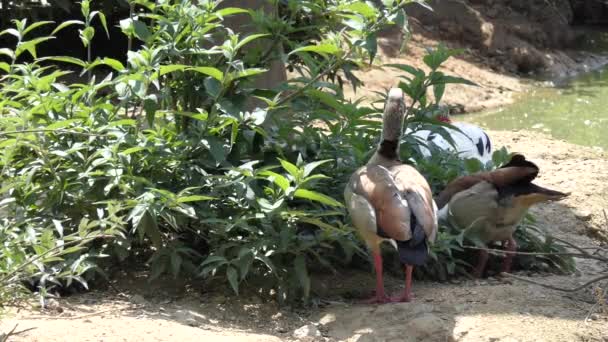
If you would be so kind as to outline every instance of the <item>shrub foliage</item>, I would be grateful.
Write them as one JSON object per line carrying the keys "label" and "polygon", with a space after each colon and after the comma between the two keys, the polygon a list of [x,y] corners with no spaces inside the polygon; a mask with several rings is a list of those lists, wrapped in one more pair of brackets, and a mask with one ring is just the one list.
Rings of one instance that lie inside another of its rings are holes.
{"label": "shrub foliage", "polygon": [[[267,15],[247,9],[218,7],[219,1],[132,0],[131,14],[119,23],[132,48],[134,39],[141,42],[141,48],[129,51],[124,62],[106,57],[93,59],[90,53],[92,38],[98,33],[91,24],[95,19],[107,28],[103,13],[91,10],[88,0],[81,1],[82,19],[59,23],[14,21],[14,27],[0,33],[15,37],[14,47],[0,49],[2,77],[0,88],[0,213],[0,302],[16,300],[24,281],[33,282],[41,295],[58,286],[70,286],[74,281],[86,287],[89,280],[104,275],[104,268],[136,255],[146,257],[152,279],[163,274],[209,277],[222,276],[237,294],[243,281],[254,276],[263,277],[265,288],[275,290],[280,301],[309,298],[312,265],[331,269],[348,263],[353,255],[366,253],[349,225],[340,198],[349,173],[366,162],[379,138],[381,109],[342,98],[342,85],[360,85],[353,71],[375,60],[377,33],[388,25],[399,25],[406,30],[405,0],[384,1],[381,8],[362,1],[277,1],[279,15]],[[404,65],[388,65],[405,71],[401,85],[411,102],[407,124],[416,129],[431,129],[445,135],[444,125],[428,117],[437,111],[447,83],[470,83],[442,73],[439,66],[455,52],[439,46],[423,58],[430,72]],[[436,190],[458,175],[485,167],[441,153],[427,161],[419,156],[416,145],[425,143],[404,136],[403,160],[413,158]],[[421,272],[435,279],[467,271],[457,254],[462,250],[462,237],[444,228],[434,249],[434,261]],[[84,49],[89,52],[86,60],[63,56],[37,56],[37,46],[53,41],[53,35],[70,25],[78,28]],[[254,82],[279,57],[296,75],[276,89],[258,89]],[[258,30],[245,36],[223,25],[225,17],[248,15]],[[83,77],[83,82],[67,84],[61,80],[76,67]],[[56,25],[50,36],[36,36],[37,27]],[[21,62],[24,53],[33,56],[33,62]],[[426,97],[432,90],[434,101]]]}

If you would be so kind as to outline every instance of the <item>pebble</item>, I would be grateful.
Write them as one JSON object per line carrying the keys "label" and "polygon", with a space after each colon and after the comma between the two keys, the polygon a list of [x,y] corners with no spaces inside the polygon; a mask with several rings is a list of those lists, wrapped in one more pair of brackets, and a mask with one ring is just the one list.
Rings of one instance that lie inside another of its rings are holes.
{"label": "pebble", "polygon": [[575,210],[574,213],[575,217],[580,220],[585,221],[589,221],[592,217],[592,213],[588,211],[584,210]]}
{"label": "pebble", "polygon": [[136,295],[131,296],[131,302],[138,305],[143,305],[147,304],[147,302],[143,296],[138,294],[134,294]]}
{"label": "pebble", "polygon": [[301,339],[309,337],[321,337],[321,333],[318,328],[314,325],[313,324],[309,324],[296,329],[293,333],[293,337],[296,338]]}

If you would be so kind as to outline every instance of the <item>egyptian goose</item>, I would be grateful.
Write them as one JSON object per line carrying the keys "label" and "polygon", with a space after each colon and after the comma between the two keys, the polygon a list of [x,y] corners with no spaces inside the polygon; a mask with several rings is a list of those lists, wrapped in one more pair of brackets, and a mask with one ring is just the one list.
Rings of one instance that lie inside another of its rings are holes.
{"label": "egyptian goose", "polygon": [[[425,129],[412,132],[410,128],[406,129],[406,134],[410,134],[418,138],[427,144],[431,142],[439,148],[445,151],[456,151],[462,159],[476,158],[485,165],[492,160],[492,145],[489,137],[483,129],[476,125],[464,122],[453,122],[448,115],[440,115],[436,118],[442,122],[448,123],[460,130],[460,132],[450,128],[445,128],[454,141],[454,146],[447,141],[443,136]],[[424,157],[430,157],[431,153],[429,149],[422,145],[420,149]]]}
{"label": "egyptian goose", "polygon": [[[559,200],[569,195],[561,192],[541,187],[532,183],[539,173],[539,168],[520,154],[515,154],[507,164],[495,170],[461,177],[453,181],[437,196],[436,203],[440,209],[438,215],[440,220],[446,220],[461,229],[467,229],[466,235],[486,245],[491,242],[502,241],[504,249],[508,252],[513,252],[518,248],[512,235],[530,207],[534,204],[552,200]],[[477,266],[473,272],[476,277],[482,277],[488,258],[488,252],[481,249]],[[513,257],[513,253],[507,253],[502,266],[502,272],[509,272]]]}
{"label": "egyptian goose", "polygon": [[[434,202],[429,184],[421,174],[411,166],[402,164],[399,158],[399,148],[405,109],[402,90],[395,88],[390,90],[383,114],[383,128],[381,141],[376,151],[368,163],[353,173],[344,191],[345,203],[353,223],[373,254],[376,274],[376,294],[368,303],[406,302],[411,300],[411,278],[414,265],[422,265],[428,257],[428,242],[434,242],[437,230],[437,208]],[[406,279],[404,293],[392,299],[387,298],[384,291],[380,245],[383,240],[388,240],[397,248],[400,260],[405,266]]]}

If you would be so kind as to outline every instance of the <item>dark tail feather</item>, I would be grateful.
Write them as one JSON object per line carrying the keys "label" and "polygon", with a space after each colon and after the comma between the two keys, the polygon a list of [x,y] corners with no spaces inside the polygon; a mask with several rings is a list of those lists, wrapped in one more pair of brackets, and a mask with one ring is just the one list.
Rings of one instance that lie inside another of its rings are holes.
{"label": "dark tail feather", "polygon": [[426,240],[426,235],[423,229],[415,220],[415,216],[412,214],[412,238],[407,241],[396,241],[398,249],[399,256],[401,263],[405,264],[418,266],[424,264],[428,257],[428,248]]}

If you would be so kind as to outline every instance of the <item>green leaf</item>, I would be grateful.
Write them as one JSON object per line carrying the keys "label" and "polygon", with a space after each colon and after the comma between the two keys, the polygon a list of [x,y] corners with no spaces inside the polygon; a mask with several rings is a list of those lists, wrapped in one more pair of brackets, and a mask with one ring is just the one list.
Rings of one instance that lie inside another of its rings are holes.
{"label": "green leaf", "polygon": [[385,66],[398,69],[404,71],[413,75],[417,77],[423,77],[425,76],[425,72],[421,69],[413,67],[409,65],[403,64],[386,64],[383,66]]}
{"label": "green leaf", "polygon": [[24,37],[30,32],[36,28],[41,26],[46,25],[53,23],[55,22],[51,21],[39,21],[33,23],[22,32],[22,37]]}
{"label": "green leaf", "polygon": [[11,66],[8,63],[4,62],[0,62],[0,70],[2,70],[8,73],[10,72],[10,70]]}
{"label": "green leaf", "polygon": [[259,173],[260,176],[263,176],[277,185],[282,189],[284,193],[287,193],[288,187],[289,189],[290,184],[289,180],[283,176],[279,174],[269,170],[267,170]]}
{"label": "green leaf", "polygon": [[143,104],[144,110],[146,114],[146,119],[149,126],[150,127],[154,127],[154,123],[156,112],[159,108],[159,106],[156,100],[157,99],[148,98],[146,99],[145,99]]}
{"label": "green leaf", "polygon": [[239,71],[233,74],[232,79],[236,79],[243,78],[260,74],[264,73],[268,71],[268,69],[258,68],[250,68],[240,71]]}
{"label": "green leaf", "polygon": [[54,35],[63,29],[70,26],[75,25],[84,25],[84,22],[83,22],[79,20],[68,20],[63,22],[59,25],[52,31],[51,35]]}
{"label": "green leaf", "polygon": [[304,168],[303,177],[308,177],[314,169],[315,169],[321,165],[322,165],[333,160],[329,159],[326,159],[328,160],[324,160],[312,162],[305,165]]}
{"label": "green leaf", "polygon": [[119,72],[124,70],[125,68],[123,64],[119,61],[115,59],[106,57],[105,57],[99,61],[101,62],[99,63],[106,65]]}
{"label": "green leaf", "polygon": [[202,262],[200,266],[203,267],[209,264],[215,263],[224,264],[228,262],[224,256],[216,255],[210,255]]}
{"label": "green leaf", "polygon": [[433,90],[435,98],[435,103],[438,104],[439,104],[443,96],[445,89],[445,84],[436,84],[433,86]]}
{"label": "green leaf", "polygon": [[289,53],[289,55],[300,52],[314,52],[320,54],[326,54],[337,55],[341,50],[338,46],[331,44],[320,44],[318,45],[312,45],[298,48]]}
{"label": "green leaf", "polygon": [[108,124],[108,126],[114,127],[115,126],[135,126],[137,125],[137,121],[133,119],[120,119],[122,120],[113,121]]}
{"label": "green leaf", "polygon": [[298,180],[300,176],[300,172],[299,168],[295,165],[286,160],[280,159],[279,159],[282,166],[294,179]]}
{"label": "green leaf", "polygon": [[95,34],[95,31],[93,27],[89,26],[90,27],[87,27],[83,30],[79,30],[80,34],[80,37],[84,47],[88,47],[92,40]]}
{"label": "green leaf", "polygon": [[190,196],[179,197],[177,200],[178,203],[192,202],[199,201],[204,201],[213,200],[216,198],[215,197],[200,195],[188,195]]}
{"label": "green leaf", "polygon": [[303,189],[297,189],[294,194],[294,197],[311,200],[335,207],[344,207],[341,203],[332,198],[328,196],[311,190]]}
{"label": "green leaf", "polygon": [[226,151],[225,151],[223,143],[219,139],[215,138],[210,138],[207,140],[209,145],[209,150],[214,159],[218,164],[223,162],[226,158]]}
{"label": "green leaf", "polygon": [[224,8],[217,11],[213,13],[219,17],[224,17],[236,14],[245,13],[249,13],[249,11],[245,9],[232,7],[227,7],[229,8]]}
{"label": "green leaf", "polygon": [[138,225],[137,224],[138,229],[143,229],[148,237],[152,243],[156,248],[162,248],[162,240],[159,228],[158,227],[156,219],[150,211],[146,210]]}
{"label": "green leaf", "polygon": [[33,56],[31,57],[37,58],[36,47],[39,44],[45,41],[47,41],[55,38],[53,37],[38,37],[40,38],[35,38],[31,40],[20,43],[17,47],[15,53],[15,57],[19,57],[23,51],[27,51]]}
{"label": "green leaf", "polygon": [[0,48],[0,55],[4,55],[7,56],[12,59],[14,58],[14,51],[10,49],[6,48]]}
{"label": "green leaf", "polygon": [[222,81],[224,75],[222,71],[216,68],[212,67],[195,67],[193,68],[188,68],[188,70],[190,70],[198,72],[212,77],[216,79],[217,80]]}
{"label": "green leaf", "polygon": [[455,84],[465,84],[474,86],[478,86],[477,84],[473,82],[460,77],[451,76],[447,75],[445,75],[438,80],[432,83],[435,84],[446,84],[450,83]]}
{"label": "green leaf", "polygon": [[60,237],[64,237],[63,236],[64,229],[62,224],[61,221],[53,219],[52,221],[55,227],[55,229],[58,233]]}
{"label": "green leaf", "polygon": [[338,97],[332,94],[315,89],[310,89],[312,90],[307,91],[308,94],[313,96],[318,99],[324,104],[330,107],[336,111],[340,113],[344,112],[344,106],[338,99]]}
{"label": "green leaf", "polygon": [[226,270],[226,275],[229,282],[232,288],[237,296],[239,293],[239,289],[238,274],[236,268],[229,266]]}
{"label": "green leaf", "polygon": [[134,20],[133,23],[134,32],[136,37],[141,40],[145,42],[150,38],[152,34],[150,32],[146,24],[138,20]]}
{"label": "green leaf", "polygon": [[483,169],[483,165],[480,160],[479,160],[475,158],[469,158],[464,161],[465,168],[469,174],[477,173]]}
{"label": "green leaf", "polygon": [[74,64],[80,66],[84,68],[86,66],[86,62],[83,61],[77,58],[66,56],[53,56],[49,57],[44,57],[39,60],[49,60]]}
{"label": "green leaf", "polygon": [[377,43],[377,35],[374,33],[370,33],[372,34],[367,35],[365,42],[365,48],[368,52],[370,57],[370,63],[373,62],[373,61],[376,56],[378,48]]}
{"label": "green leaf", "polygon": [[163,76],[163,75],[177,71],[182,71],[189,67],[185,65],[173,64],[171,65],[161,65],[160,68],[160,75]]}
{"label": "green leaf", "polygon": [[101,12],[95,11],[99,16],[99,18],[106,33],[108,40],[110,37],[109,31],[108,29],[107,22],[105,14]]}
{"label": "green leaf", "polygon": [[21,40],[21,35],[19,31],[13,28],[8,28],[10,29],[6,29],[0,32],[0,36],[2,36],[6,34],[10,34],[14,36],[18,39]]}
{"label": "green leaf", "polygon": [[54,130],[64,128],[69,126],[73,123],[82,121],[82,119],[68,119],[66,120],[58,121],[51,124],[46,127],[46,130]]}
{"label": "green leaf", "polygon": [[305,256],[301,254],[296,256],[294,263],[294,270],[296,275],[299,282],[299,286],[302,288],[303,292],[304,299],[308,299],[310,292],[310,284],[311,286],[310,278],[308,272],[306,263]]}
{"label": "green leaf", "polygon": [[367,18],[372,18],[376,16],[377,12],[374,7],[373,7],[362,1],[359,1],[345,6],[345,9],[349,10],[355,13],[360,14]]}
{"label": "green leaf", "polygon": [[238,50],[243,47],[243,46],[256,39],[258,39],[262,37],[271,36],[268,34],[253,34],[246,37],[242,40],[237,43],[235,47],[235,50]]}
{"label": "green leaf", "polygon": [[206,77],[203,83],[204,83],[206,93],[212,97],[213,99],[217,99],[221,92],[222,86],[221,80],[218,81],[217,79],[210,77]]}
{"label": "green leaf", "polygon": [[141,146],[135,146],[137,147],[132,147],[125,150],[121,152],[120,153],[124,155],[128,155],[131,154],[145,150],[146,150],[146,148]]}

